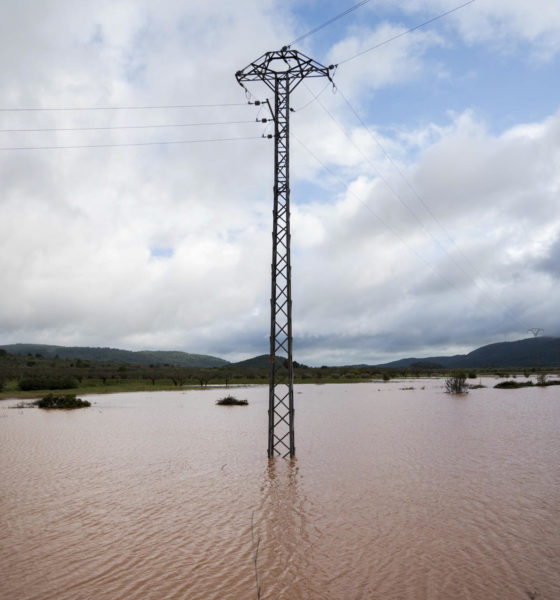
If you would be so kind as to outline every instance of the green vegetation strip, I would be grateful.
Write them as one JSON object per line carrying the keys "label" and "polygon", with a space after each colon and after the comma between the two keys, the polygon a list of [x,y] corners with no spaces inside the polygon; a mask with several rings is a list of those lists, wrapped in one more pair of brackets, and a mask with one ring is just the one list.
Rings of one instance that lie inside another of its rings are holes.
{"label": "green vegetation strip", "polygon": [[[526,387],[533,387],[533,381],[517,382],[512,380],[508,380],[499,383],[494,386],[494,388],[501,389],[514,389]],[[560,380],[553,380],[549,381],[540,381],[535,384],[535,387],[545,387],[557,385],[560,385]]]}
{"label": "green vegetation strip", "polygon": [[[59,394],[69,393],[78,395],[205,388],[212,386],[235,387],[247,385],[269,385],[269,359],[267,355],[242,363],[208,367],[190,367],[155,363],[156,357],[151,357],[155,362],[147,364],[125,364],[109,360],[93,360],[46,355],[39,352],[23,354],[11,354],[0,347],[0,399],[16,398],[24,400],[40,398],[48,393]],[[458,372],[454,369],[425,367],[420,363],[410,367],[395,367],[367,366],[309,367],[294,361],[293,365],[294,383],[326,384],[376,381],[386,383],[399,378],[451,378],[459,375],[459,381],[455,382],[466,386],[462,391],[475,388],[466,385],[465,379],[488,376],[507,378],[523,373],[525,377],[546,378],[547,374],[543,369],[532,368],[507,370],[492,368]],[[276,376],[288,380],[287,362],[277,359]],[[558,373],[558,369],[547,369],[548,374]],[[455,393],[456,388],[448,391]]]}

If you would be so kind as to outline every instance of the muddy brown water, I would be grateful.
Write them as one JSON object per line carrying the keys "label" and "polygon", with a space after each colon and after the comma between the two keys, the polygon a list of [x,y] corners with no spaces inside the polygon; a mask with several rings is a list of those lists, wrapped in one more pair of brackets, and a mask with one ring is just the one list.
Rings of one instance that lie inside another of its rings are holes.
{"label": "muddy brown water", "polygon": [[479,389],[461,397],[444,394],[441,380],[405,380],[382,383],[296,386],[296,460],[266,460],[267,387],[238,388],[233,394],[249,400],[248,407],[218,407],[213,403],[225,393],[218,389],[91,396],[92,408],[66,412],[8,409],[15,401],[0,402],[0,599],[5,600],[192,600],[257,599],[257,579],[262,600],[529,599],[560,599],[560,387],[511,390]]}

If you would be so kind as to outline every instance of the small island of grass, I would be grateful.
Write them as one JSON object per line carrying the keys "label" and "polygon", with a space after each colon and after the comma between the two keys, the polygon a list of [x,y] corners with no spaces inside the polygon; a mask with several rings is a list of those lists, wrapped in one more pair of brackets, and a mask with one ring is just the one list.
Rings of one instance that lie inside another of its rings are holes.
{"label": "small island of grass", "polygon": [[78,398],[74,395],[61,395],[49,394],[33,403],[40,408],[51,409],[73,409],[92,406],[90,402]]}
{"label": "small island of grass", "polygon": [[233,406],[238,405],[243,406],[248,405],[248,401],[244,399],[238,399],[230,395],[222,399],[216,401],[217,406],[218,405],[225,406]]}

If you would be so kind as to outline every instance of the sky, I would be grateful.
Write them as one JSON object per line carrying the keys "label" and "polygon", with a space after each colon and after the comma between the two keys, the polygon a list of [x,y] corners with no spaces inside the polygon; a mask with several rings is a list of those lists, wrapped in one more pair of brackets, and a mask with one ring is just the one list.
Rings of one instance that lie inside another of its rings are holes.
{"label": "sky", "polygon": [[234,74],[268,51],[277,50],[305,36],[291,47],[327,66],[337,65],[333,80],[306,79],[291,96],[290,159],[294,360],[311,365],[374,364],[402,358],[464,353],[486,344],[530,337],[529,328],[542,328],[546,336],[560,333],[560,1],[477,0],[422,27],[415,27],[461,5],[461,0],[370,0],[317,32],[305,35],[358,3],[350,1],[239,0],[235,2],[191,0],[41,0],[4,0],[0,5],[0,244],[0,344],[27,343],[186,351],[240,360],[268,352],[274,149],[267,109],[253,101],[273,98],[261,82],[248,84],[248,95],[237,83]]}

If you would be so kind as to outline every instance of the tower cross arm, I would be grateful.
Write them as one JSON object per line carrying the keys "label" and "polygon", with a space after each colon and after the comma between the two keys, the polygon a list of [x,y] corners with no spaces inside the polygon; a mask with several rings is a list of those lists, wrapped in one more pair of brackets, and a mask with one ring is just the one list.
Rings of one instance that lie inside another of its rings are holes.
{"label": "tower cross arm", "polygon": [[269,87],[273,88],[275,80],[279,77],[285,77],[297,83],[307,77],[326,77],[331,81],[331,70],[335,69],[333,65],[326,67],[300,52],[284,46],[280,51],[267,52],[244,68],[236,73],[237,82],[242,85],[246,82],[259,81],[264,81]]}

